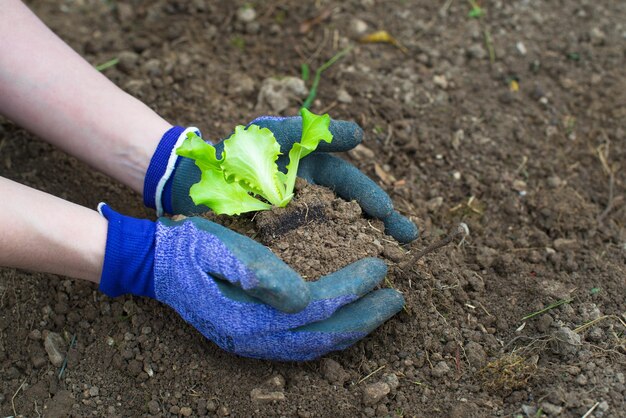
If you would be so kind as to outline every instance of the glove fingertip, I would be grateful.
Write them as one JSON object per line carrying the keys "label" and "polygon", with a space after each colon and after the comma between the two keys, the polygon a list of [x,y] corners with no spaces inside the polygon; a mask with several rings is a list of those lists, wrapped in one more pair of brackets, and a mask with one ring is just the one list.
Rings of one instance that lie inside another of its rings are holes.
{"label": "glove fingertip", "polygon": [[402,243],[410,243],[419,237],[419,230],[415,224],[411,220],[395,211],[392,214],[383,220],[385,227],[385,232],[389,235],[393,236],[396,240]]}
{"label": "glove fingertip", "polygon": [[333,136],[333,141],[329,144],[323,142],[318,146],[318,150],[324,152],[337,152],[350,150],[362,142],[363,136],[363,129],[356,123],[351,121],[337,120],[331,120],[329,129]]}

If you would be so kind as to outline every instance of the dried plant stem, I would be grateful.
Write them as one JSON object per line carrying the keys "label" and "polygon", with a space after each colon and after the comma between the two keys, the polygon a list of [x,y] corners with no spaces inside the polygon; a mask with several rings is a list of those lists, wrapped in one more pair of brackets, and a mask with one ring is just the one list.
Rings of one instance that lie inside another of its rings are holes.
{"label": "dried plant stem", "polygon": [[449,233],[442,239],[430,245],[418,252],[413,255],[409,260],[404,263],[401,268],[404,269],[409,266],[413,265],[421,258],[425,255],[434,251],[447,245],[454,240],[459,237],[464,237],[469,234],[469,229],[465,223],[459,223],[454,230]]}

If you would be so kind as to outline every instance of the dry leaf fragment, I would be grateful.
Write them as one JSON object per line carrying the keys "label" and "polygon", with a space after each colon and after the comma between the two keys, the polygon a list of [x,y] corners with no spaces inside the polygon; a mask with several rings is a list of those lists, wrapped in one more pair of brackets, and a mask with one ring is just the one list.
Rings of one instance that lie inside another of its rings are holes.
{"label": "dry leaf fragment", "polygon": [[374,170],[377,176],[386,184],[393,184],[396,180],[394,176],[387,172],[377,163],[375,163],[374,166]]}
{"label": "dry leaf fragment", "polygon": [[401,44],[398,40],[391,35],[385,30],[380,30],[364,36],[358,40],[362,43],[387,43],[392,45],[400,49],[403,53],[408,54],[408,49]]}

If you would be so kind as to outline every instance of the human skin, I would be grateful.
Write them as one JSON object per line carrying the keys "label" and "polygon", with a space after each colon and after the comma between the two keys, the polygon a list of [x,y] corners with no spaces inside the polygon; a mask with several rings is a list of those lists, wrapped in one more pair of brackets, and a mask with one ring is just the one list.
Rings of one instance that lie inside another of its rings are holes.
{"label": "human skin", "polygon": [[[161,137],[172,126],[143,103],[124,92],[89,64],[51,31],[19,0],[3,0],[0,11],[0,113],[50,143],[55,145],[138,192],[142,194],[145,175],[151,158]],[[0,193],[7,198],[0,199],[0,265],[57,274],[99,282],[103,262],[107,231],[107,221],[96,212],[0,177]]]}
{"label": "human skin", "polygon": [[0,199],[0,265],[57,274],[99,283],[103,264],[108,222],[97,212],[1,177],[0,178],[0,193],[10,198]]}
{"label": "human skin", "polygon": [[73,155],[98,170],[142,193],[145,175],[152,156],[163,134],[172,126],[142,102],[126,93],[96,70],[49,29],[19,0],[3,0],[0,11],[0,113],[50,143]]}

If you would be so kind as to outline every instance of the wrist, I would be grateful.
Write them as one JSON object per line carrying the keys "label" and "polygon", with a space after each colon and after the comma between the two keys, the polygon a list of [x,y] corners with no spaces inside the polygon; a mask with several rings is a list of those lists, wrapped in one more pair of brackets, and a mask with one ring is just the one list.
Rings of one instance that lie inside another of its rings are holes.
{"label": "wrist", "polygon": [[185,128],[178,126],[174,126],[164,133],[150,161],[150,163],[146,171],[143,190],[144,205],[156,209],[158,216],[162,216],[164,212],[171,213],[171,194],[173,173],[176,169],[181,157],[176,154],[176,150],[182,143],[189,132],[195,132],[199,137],[201,135],[198,129],[193,127]]}
{"label": "wrist", "polygon": [[151,221],[124,216],[111,209],[108,205],[101,203],[98,207],[99,213],[108,220],[107,238],[99,288],[102,292],[111,297],[115,297],[125,294],[131,294],[139,296],[146,296],[154,298],[154,270],[155,236],[156,224]]}

